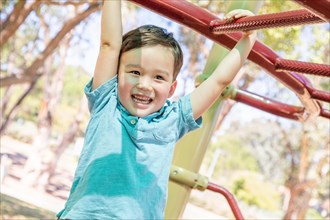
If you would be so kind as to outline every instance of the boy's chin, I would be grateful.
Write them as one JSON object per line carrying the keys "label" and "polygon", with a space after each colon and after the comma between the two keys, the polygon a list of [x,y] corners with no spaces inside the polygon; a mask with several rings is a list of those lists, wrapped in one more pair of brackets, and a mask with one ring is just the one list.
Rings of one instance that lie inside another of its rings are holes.
{"label": "boy's chin", "polygon": [[150,110],[152,109],[141,109],[143,110],[139,109],[135,109],[133,113],[130,113],[133,115],[137,117],[142,118],[152,114],[158,111],[153,110],[155,111]]}
{"label": "boy's chin", "polygon": [[146,111],[142,110],[142,111],[138,109],[131,109],[129,110],[128,110],[131,115],[134,116],[139,117],[139,118],[147,116],[149,114],[148,111]]}
{"label": "boy's chin", "polygon": [[135,113],[135,117],[136,116],[140,118],[147,116],[153,113],[154,112],[146,111],[138,111]]}

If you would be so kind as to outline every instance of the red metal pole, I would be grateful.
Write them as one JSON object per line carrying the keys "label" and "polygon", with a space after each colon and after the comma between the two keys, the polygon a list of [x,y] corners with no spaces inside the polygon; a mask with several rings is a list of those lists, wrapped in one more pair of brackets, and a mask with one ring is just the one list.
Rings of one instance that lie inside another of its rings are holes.
{"label": "red metal pole", "polygon": [[233,99],[240,102],[251,106],[270,113],[279,116],[295,120],[304,120],[301,117],[304,110],[302,107],[295,106],[282,103],[254,93],[243,90],[237,90],[236,96]]}
{"label": "red metal pole", "polygon": [[324,101],[330,103],[330,93],[328,92],[323,91],[314,89],[315,88],[308,88],[311,94],[311,97],[318,100]]}
{"label": "red metal pole", "polygon": [[324,109],[322,109],[320,115],[321,116],[329,119],[330,117],[330,110]]}
{"label": "red metal pole", "polygon": [[236,219],[237,220],[243,220],[244,218],[233,195],[226,189],[223,187],[210,182],[208,185],[207,189],[211,190],[212,191],[217,192],[223,195],[226,199]]}
{"label": "red metal pole", "polygon": [[330,65],[313,63],[298,61],[294,60],[282,59],[278,58],[276,61],[275,66],[275,70],[278,71],[290,71],[307,74],[316,75],[327,77],[330,77]]}
{"label": "red metal pole", "polygon": [[317,15],[325,21],[328,22],[330,22],[330,1],[328,0],[293,0],[296,2],[306,8],[313,13]]}
{"label": "red metal pole", "polygon": [[302,10],[298,10],[267,14],[259,15],[240,18],[233,22],[229,22],[226,20],[217,19],[210,22],[210,27],[211,31],[215,34],[231,33],[241,31],[257,30],[267,28],[273,28],[289,26],[300,25],[312,24],[317,23],[325,23],[322,19],[305,9],[300,9]]}

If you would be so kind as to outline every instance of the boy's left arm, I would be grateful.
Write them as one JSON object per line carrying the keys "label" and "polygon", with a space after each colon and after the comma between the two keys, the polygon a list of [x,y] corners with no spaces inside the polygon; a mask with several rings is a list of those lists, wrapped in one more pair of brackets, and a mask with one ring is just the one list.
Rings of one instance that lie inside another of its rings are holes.
{"label": "boy's left arm", "polygon": [[[244,32],[242,37],[235,46],[225,57],[218,65],[214,71],[209,78],[199,85],[191,94],[191,98],[193,114],[195,120],[199,118],[204,112],[208,110],[211,106],[218,98],[227,85],[230,84],[242,66],[251,50],[256,40],[256,31]],[[251,11],[238,9],[230,12],[226,15],[225,19],[237,19],[242,17],[254,15]]]}

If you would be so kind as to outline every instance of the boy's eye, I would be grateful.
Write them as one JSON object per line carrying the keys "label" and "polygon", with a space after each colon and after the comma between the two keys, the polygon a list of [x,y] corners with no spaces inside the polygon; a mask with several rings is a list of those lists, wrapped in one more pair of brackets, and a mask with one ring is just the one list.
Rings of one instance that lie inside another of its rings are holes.
{"label": "boy's eye", "polygon": [[131,71],[129,72],[135,75],[140,75],[140,72],[138,71]]}
{"label": "boy's eye", "polygon": [[156,78],[158,80],[165,80],[164,77],[163,77],[159,75],[157,75]]}

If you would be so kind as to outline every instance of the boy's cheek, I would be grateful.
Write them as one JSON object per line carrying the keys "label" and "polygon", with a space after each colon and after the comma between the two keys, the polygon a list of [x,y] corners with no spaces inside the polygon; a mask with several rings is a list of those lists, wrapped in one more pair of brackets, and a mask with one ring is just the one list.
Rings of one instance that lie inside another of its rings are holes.
{"label": "boy's cheek", "polygon": [[129,74],[126,74],[125,78],[124,76],[124,82],[122,82],[126,85],[133,85],[137,83],[138,81],[138,77],[134,77]]}
{"label": "boy's cheek", "polygon": [[118,74],[118,83],[122,84],[126,84],[126,81],[127,83],[130,79],[129,74],[124,72],[122,72]]}

